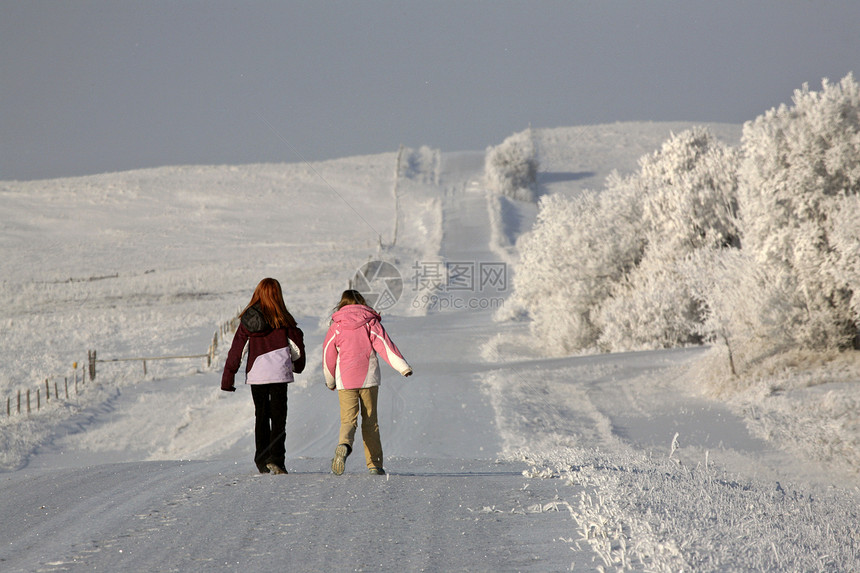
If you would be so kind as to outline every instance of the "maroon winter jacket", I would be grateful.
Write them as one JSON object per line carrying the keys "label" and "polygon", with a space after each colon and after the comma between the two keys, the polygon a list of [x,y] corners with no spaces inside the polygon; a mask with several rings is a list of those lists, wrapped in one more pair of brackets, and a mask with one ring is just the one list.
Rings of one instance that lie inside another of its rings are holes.
{"label": "maroon winter jacket", "polygon": [[229,351],[222,376],[221,389],[227,391],[235,391],[235,376],[240,366],[246,342],[249,346],[246,368],[246,384],[290,383],[294,380],[293,373],[302,373],[306,359],[302,330],[297,327],[272,328],[264,319],[258,308],[252,307],[243,314]]}

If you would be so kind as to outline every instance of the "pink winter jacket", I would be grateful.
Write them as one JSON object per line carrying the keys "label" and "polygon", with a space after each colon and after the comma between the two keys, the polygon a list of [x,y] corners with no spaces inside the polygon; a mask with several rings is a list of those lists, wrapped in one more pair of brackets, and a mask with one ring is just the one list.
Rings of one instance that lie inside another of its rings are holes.
{"label": "pink winter jacket", "polygon": [[357,389],[378,386],[380,382],[380,376],[377,352],[386,360],[390,366],[405,376],[411,374],[412,370],[386,332],[382,325],[380,316],[372,309],[363,305],[348,305],[335,312],[332,316],[333,322],[326,335],[323,347],[323,367],[327,386],[331,389]]}

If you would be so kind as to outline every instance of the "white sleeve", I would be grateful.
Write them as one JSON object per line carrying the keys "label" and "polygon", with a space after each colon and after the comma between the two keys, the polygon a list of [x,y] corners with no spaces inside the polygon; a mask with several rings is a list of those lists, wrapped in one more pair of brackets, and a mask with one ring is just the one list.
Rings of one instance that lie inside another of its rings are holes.
{"label": "white sleeve", "polygon": [[295,362],[297,360],[301,357],[301,352],[297,344],[293,340],[288,338],[289,345],[290,357],[291,361]]}

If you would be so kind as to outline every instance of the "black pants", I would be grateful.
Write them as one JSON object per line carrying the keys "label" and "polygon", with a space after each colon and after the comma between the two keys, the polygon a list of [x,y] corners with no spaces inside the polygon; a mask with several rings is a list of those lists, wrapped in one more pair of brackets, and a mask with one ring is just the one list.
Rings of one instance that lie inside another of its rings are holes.
{"label": "black pants", "polygon": [[272,384],[252,384],[251,389],[255,410],[255,443],[256,447],[255,462],[260,471],[266,471],[266,465],[272,462],[284,468],[285,458],[285,429],[287,413],[287,383],[276,383]]}

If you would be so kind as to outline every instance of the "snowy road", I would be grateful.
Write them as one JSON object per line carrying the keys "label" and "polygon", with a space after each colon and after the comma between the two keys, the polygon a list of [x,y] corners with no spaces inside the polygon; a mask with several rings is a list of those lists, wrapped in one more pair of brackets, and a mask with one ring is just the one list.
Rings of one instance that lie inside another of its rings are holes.
{"label": "snowy road", "polygon": [[505,570],[540,571],[566,569],[574,557],[562,538],[569,534],[570,519],[566,509],[539,511],[533,507],[553,502],[557,484],[537,481],[524,490],[519,464],[402,459],[387,480],[365,475],[346,475],[338,480],[320,469],[319,460],[294,461],[290,476],[280,477],[250,475],[234,462],[147,462],[97,466],[79,470],[13,474],[2,478],[3,500],[14,498],[19,512],[4,506],[0,531],[3,541],[0,564],[4,571],[264,571],[281,569],[307,571],[496,571]]}

